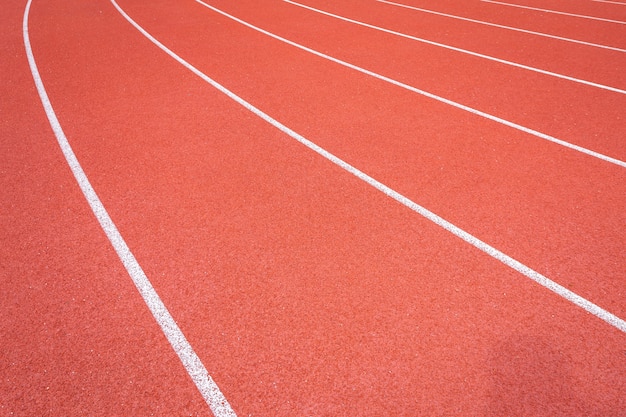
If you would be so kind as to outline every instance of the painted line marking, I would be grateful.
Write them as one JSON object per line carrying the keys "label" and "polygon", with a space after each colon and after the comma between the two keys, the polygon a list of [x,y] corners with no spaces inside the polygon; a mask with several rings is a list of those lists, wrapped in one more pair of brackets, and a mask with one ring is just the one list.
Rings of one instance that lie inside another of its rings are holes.
{"label": "painted line marking", "polygon": [[537,131],[470,107],[425,91],[401,82],[330,56],[279,36],[253,25],[218,9],[200,0],[193,0],[217,13],[218,13],[243,25],[280,41],[317,56],[346,67],[402,88],[460,109],[493,121],[515,129],[562,146],[622,167],[626,169],[626,162],[585,148]]}
{"label": "painted line marking", "polygon": [[626,3],[619,2],[615,1],[603,0],[593,0],[591,1],[597,2],[613,4],[624,6],[626,6]]}
{"label": "painted line marking", "polygon": [[44,86],[33,54],[28,31],[28,20],[32,0],[28,0],[24,13],[23,24],[23,35],[29,66],[39,95],[51,127],[68,164],[91,209],[134,283],[140,294],[193,381],[216,417],[236,417],[236,415],[169,312],[121,235],[89,181],[64,133],[52,106]]}
{"label": "painted line marking", "polygon": [[292,130],[217,82],[186,61],[155,38],[138,24],[119,7],[114,0],[110,0],[126,20],[155,45],[175,60],[206,82],[254,114],[316,153],[350,173],[396,201],[429,220],[473,246],[511,268],[550,290],[625,333],[626,333],[626,322],[618,317],[528,267],[491,246],[399,193],[364,173],[318,145]]}
{"label": "painted line marking", "polygon": [[283,0],[284,2],[321,14],[354,24],[394,35],[419,42],[465,54],[530,71],[577,83],[594,87],[626,95],[626,90],[621,89],[580,79],[573,77],[533,67],[475,52],[432,41],[373,25],[362,22],[315,8],[289,0]]}
{"label": "painted line marking", "polygon": [[526,9],[556,14],[582,18],[592,20],[602,21],[607,22],[620,24],[624,25],[626,22],[622,21],[609,19],[577,14],[570,13],[552,10],[533,7],[515,4],[502,2],[493,0],[480,0],[484,2],[496,4]]}
{"label": "painted line marking", "polygon": [[502,25],[484,21],[449,14],[421,8],[384,0],[376,0],[378,2],[414,10],[446,17],[470,22],[519,32],[568,42],[594,47],[622,52],[626,52],[626,49],[604,45],[568,38],[523,29],[509,26]]}

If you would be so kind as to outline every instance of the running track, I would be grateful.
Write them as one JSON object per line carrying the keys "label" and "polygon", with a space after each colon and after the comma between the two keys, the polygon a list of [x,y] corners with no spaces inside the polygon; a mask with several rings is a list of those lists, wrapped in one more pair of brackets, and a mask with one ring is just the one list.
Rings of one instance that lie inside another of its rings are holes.
{"label": "running track", "polygon": [[[116,1],[129,18],[191,66],[280,123],[378,182],[608,313],[614,320],[598,317],[466,242],[307,147],[228,97],[153,44],[108,0],[33,0],[27,22],[27,39],[54,112],[88,180],[140,266],[231,408],[205,400],[145,303],[78,186],[43,109],[27,57],[23,24],[26,0],[10,0],[2,12],[1,180],[0,416],[131,415],[213,415],[264,416],[503,416],[622,416],[626,407],[626,214],[626,95],[398,36],[280,0],[208,1],[209,5],[272,34],[381,76],[377,78],[250,28],[194,0]],[[392,31],[626,91],[626,52],[626,25],[477,1],[402,0],[401,4],[615,48],[605,49],[423,12],[373,0],[301,0],[298,4]],[[510,3],[626,22],[626,5],[586,0],[520,0]],[[502,120],[611,158],[615,164],[496,121]],[[474,113],[403,87],[407,86],[473,109]]]}

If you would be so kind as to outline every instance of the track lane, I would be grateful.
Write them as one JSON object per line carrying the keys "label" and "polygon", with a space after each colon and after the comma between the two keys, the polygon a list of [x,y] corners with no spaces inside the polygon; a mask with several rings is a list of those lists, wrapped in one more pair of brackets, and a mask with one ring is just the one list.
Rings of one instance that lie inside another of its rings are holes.
{"label": "track lane", "polygon": [[[48,120],[67,163],[92,211],[142,298],[148,308],[199,391],[216,417],[234,417],[235,415],[227,401],[211,377],[164,304],[126,243],[91,184],[66,137],[51,103],[43,82],[33,54],[29,33],[29,17],[32,1],[29,0],[26,6],[23,22],[23,36],[30,69],[41,101],[46,113]],[[624,329],[626,333],[626,322],[624,322]],[[604,315],[609,313],[600,312]]]}
{"label": "track lane", "polygon": [[602,0],[591,0],[593,1],[601,3],[605,3],[617,5],[622,6],[626,6],[626,3],[614,1]]}
{"label": "track lane", "polygon": [[587,2],[571,2],[559,0],[554,1],[504,1],[480,0],[482,1],[500,5],[504,7],[514,7],[522,9],[531,10],[538,13],[543,13],[554,14],[568,18],[586,19],[599,21],[610,24],[626,24],[626,13],[621,10],[612,10],[605,5],[600,5]]}
{"label": "track lane", "polygon": [[[209,416],[206,406],[171,350],[167,350],[167,342],[147,311],[85,202],[62,156],[39,101],[27,63],[22,36],[22,20],[25,2],[18,1],[4,8],[0,21],[4,29],[0,37],[3,46],[0,67],[3,77],[0,90],[1,123],[0,214],[0,332],[0,414],[8,416],[103,416],[112,414],[146,416],[158,414],[172,415]],[[45,49],[47,41],[38,44]]]}
{"label": "track lane", "polygon": [[[617,2],[609,3],[603,1],[587,0],[578,0],[571,2],[560,0],[551,0],[547,2],[543,2],[543,5],[537,7],[547,7],[557,9],[561,9],[565,11],[573,11],[574,13],[587,14],[594,14],[603,17],[624,20],[626,19],[626,11],[621,8],[616,6],[616,4],[626,5],[626,4]],[[529,2],[530,5],[537,5],[540,3],[534,2]]]}
{"label": "track lane", "polygon": [[[513,399],[523,395],[529,410],[555,412],[580,409],[610,416],[619,400],[612,374],[622,366],[618,352],[624,337],[578,311],[569,316],[572,306],[492,265],[490,259],[478,260],[465,246],[398,207],[355,180],[343,178],[341,174],[210,89],[158,52],[142,52],[156,59],[139,60],[126,50],[131,42],[112,42],[112,32],[150,46],[121,25],[107,33],[89,22],[68,24],[64,29],[81,42],[61,40],[51,51],[47,70],[61,78],[51,81],[61,114],[68,120],[79,154],[123,232],[159,288],[209,368],[215,368],[230,401],[243,413],[282,415],[302,413],[343,415],[391,413],[401,415],[421,410],[431,414],[498,414],[520,411]],[[549,374],[548,385],[568,381],[568,390],[545,390],[537,377]],[[61,75],[81,67],[92,70],[68,79]],[[515,368],[501,359],[502,352],[516,359]],[[468,337],[462,346],[450,334]],[[596,346],[593,336],[604,338],[604,346]],[[447,253],[462,261],[451,265]],[[521,379],[515,372],[521,367],[527,371]],[[467,310],[467,299],[478,301]],[[101,65],[106,61],[118,63],[115,67]],[[101,132],[97,137],[84,135],[88,132]],[[447,277],[448,284],[442,288],[441,277]],[[63,59],[53,52],[66,51]],[[500,282],[497,288],[487,283]]]}

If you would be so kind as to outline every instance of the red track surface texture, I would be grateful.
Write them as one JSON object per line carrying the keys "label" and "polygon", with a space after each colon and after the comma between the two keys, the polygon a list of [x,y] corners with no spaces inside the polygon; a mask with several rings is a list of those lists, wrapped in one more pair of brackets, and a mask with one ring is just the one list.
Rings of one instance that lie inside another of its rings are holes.
{"label": "red track surface texture", "polygon": [[[472,246],[328,161],[230,99],[159,49],[127,21],[109,0],[33,0],[28,26],[34,56],[54,111],[89,180],[128,246],[237,416],[624,416],[626,408],[626,334]],[[119,6],[151,35],[196,68],[286,126],[389,187],[506,254],[621,319],[626,319],[626,169],[434,100],[322,58],[255,31],[192,0],[118,0]],[[45,116],[27,61],[21,27],[26,0],[10,0],[0,16],[2,43],[0,204],[0,416],[213,415],[140,296],[77,185]],[[286,39],[414,87],[619,160],[626,160],[626,95],[582,85],[377,31],[277,0],[211,1],[210,5]],[[306,5],[382,28],[626,90],[626,53],[534,36],[367,0],[306,0]],[[626,26],[475,1],[406,0],[400,3],[464,17],[626,49]],[[526,0],[517,4],[626,21],[626,7],[587,0]]]}

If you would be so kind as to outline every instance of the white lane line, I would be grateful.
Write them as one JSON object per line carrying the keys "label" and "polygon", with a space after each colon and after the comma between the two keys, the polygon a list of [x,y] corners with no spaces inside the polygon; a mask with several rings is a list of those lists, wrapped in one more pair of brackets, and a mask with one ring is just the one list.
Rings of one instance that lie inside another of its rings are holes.
{"label": "white lane line", "polygon": [[192,379],[216,417],[236,417],[236,415],[180,329],[162,301],[124,240],[89,181],[64,133],[50,102],[35,61],[29,37],[28,26],[28,20],[32,0],[28,0],[24,13],[23,24],[23,33],[24,43],[31,72],[43,106],[54,134],[69,166],[80,188],[102,228],[115,250],[146,304]]}
{"label": "white lane line", "polygon": [[591,1],[597,2],[613,4],[624,6],[626,6],[626,3],[619,2],[615,1],[603,0],[593,0]]}
{"label": "white lane line", "polygon": [[626,22],[624,21],[615,20],[585,15],[576,14],[558,11],[527,6],[510,3],[496,1],[494,0],[480,0],[484,2],[502,5],[532,10],[562,15],[587,19],[607,22],[621,24],[626,24]]}
{"label": "white lane line", "polygon": [[397,36],[446,49],[465,54],[507,65],[526,70],[581,84],[590,86],[626,95],[626,90],[592,82],[561,74],[533,67],[475,52],[432,41],[373,25],[362,22],[305,5],[291,0],[282,0],[285,2],[308,10],[344,21]]}
{"label": "white lane line", "polygon": [[494,27],[544,37],[558,40],[573,43],[599,48],[617,51],[620,52],[626,52],[626,49],[588,42],[539,32],[532,31],[514,27],[502,25],[484,21],[449,14],[412,6],[384,0],[375,0],[379,2],[404,8],[423,12],[446,17]]}
{"label": "white lane line", "polygon": [[625,333],[626,333],[626,322],[618,317],[526,266],[430,211],[364,173],[318,145],[292,130],[217,82],[183,59],[151,35],[122,10],[115,2],[115,0],[110,0],[124,17],[140,32],[160,49],[209,84],[254,114],[297,141],[386,195],[480,250],[527,277]]}
{"label": "white lane line", "polygon": [[621,89],[576,78],[554,72],[541,69],[498,58],[488,55],[480,54],[477,52],[470,51],[441,43],[427,40],[429,39],[420,38],[403,33],[362,22],[342,16],[341,16],[300,3],[290,0],[282,0],[285,2],[311,11],[361,26],[398,36],[415,41],[461,53],[481,58],[522,69],[535,72],[557,78],[606,90],[621,94],[626,94],[626,90]]}
{"label": "white lane line", "polygon": [[626,168],[626,162],[585,148],[537,131],[506,120],[470,107],[422,90],[360,67],[330,56],[279,36],[253,25],[218,9],[200,0],[194,0],[199,4],[210,9],[243,25],[280,41],[317,56],[346,67],[405,89],[446,104],[504,125],[537,137],[560,145],[614,164]]}

